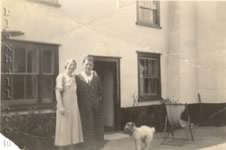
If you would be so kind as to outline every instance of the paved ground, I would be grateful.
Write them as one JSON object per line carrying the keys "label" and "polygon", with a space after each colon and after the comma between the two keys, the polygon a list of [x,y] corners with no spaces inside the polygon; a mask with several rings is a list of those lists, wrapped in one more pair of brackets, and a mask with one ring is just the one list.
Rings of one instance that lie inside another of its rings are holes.
{"label": "paved ground", "polygon": [[[195,137],[195,141],[189,141],[180,146],[161,145],[161,144],[163,137],[163,133],[156,133],[152,142],[152,146],[151,150],[225,150],[226,148],[226,127],[193,127],[194,137]],[[106,137],[108,136],[112,136],[109,138],[113,140],[108,141],[105,146],[102,150],[135,150],[135,147],[131,137],[121,134],[121,137],[118,132],[117,134],[110,135],[106,135]],[[175,134],[179,136],[180,136],[184,135],[184,131],[182,130],[178,130]],[[181,143],[179,140],[177,143]]]}

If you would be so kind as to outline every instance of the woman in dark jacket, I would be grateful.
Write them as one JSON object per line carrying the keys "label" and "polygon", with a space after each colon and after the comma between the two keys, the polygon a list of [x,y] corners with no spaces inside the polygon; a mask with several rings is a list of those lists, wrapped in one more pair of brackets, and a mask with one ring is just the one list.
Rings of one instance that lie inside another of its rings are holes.
{"label": "woman in dark jacket", "polygon": [[77,93],[80,110],[81,116],[83,133],[84,141],[83,146],[85,150],[96,150],[102,147],[103,147],[104,141],[104,132],[103,115],[103,111],[101,97],[101,84],[100,79],[96,72],[92,70],[94,66],[94,61],[92,57],[88,56],[84,58],[83,63],[83,70],[80,74],[76,76],[77,84]]}

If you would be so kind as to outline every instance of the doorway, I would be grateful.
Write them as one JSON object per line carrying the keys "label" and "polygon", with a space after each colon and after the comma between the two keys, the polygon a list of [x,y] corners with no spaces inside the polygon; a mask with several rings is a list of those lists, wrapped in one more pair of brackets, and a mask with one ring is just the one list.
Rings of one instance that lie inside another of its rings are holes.
{"label": "doorway", "polygon": [[104,120],[105,132],[108,132],[120,130],[120,81],[119,74],[120,68],[119,69],[120,63],[120,58],[108,57],[97,56],[93,56],[94,58],[94,70],[96,71],[100,78],[102,85],[102,96],[104,112]]}

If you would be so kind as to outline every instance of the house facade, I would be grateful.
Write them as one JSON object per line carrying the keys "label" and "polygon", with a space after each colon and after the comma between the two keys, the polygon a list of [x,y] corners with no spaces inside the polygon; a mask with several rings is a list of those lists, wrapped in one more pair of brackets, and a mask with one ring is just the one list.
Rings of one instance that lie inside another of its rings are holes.
{"label": "house facade", "polygon": [[85,0],[81,1],[55,0],[2,0],[2,7],[3,11],[2,18],[2,34],[6,36],[2,40],[2,65],[1,104],[10,109],[3,112],[12,114],[15,112],[25,114],[31,107],[36,110],[50,113],[55,104],[54,88],[56,75],[64,70],[64,62],[69,58],[74,58],[77,62],[76,74],[82,70],[82,60],[87,55],[93,56],[95,60],[95,69],[102,81],[105,117],[105,125],[114,130],[120,130],[126,121],[134,121],[140,124],[155,124],[161,117],[161,100],[168,98],[179,102],[191,104],[194,117],[200,112],[196,107],[200,104],[199,93],[203,107],[206,111],[207,116],[214,112],[220,107],[225,106],[226,100],[226,71],[225,67],[226,45],[226,20],[226,2],[189,2],[145,1],[125,0]]}

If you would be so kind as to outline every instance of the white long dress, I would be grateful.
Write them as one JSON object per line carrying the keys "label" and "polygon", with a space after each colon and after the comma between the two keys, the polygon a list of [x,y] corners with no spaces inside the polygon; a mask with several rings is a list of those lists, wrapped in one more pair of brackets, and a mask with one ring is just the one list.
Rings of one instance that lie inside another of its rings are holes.
{"label": "white long dress", "polygon": [[82,126],[81,125],[80,114],[77,101],[77,93],[76,95],[77,86],[76,82],[75,77],[69,77],[67,74],[63,73],[58,75],[56,82],[56,88],[60,90],[62,94],[62,100],[65,110],[65,111],[64,115],[60,114],[57,108],[56,119],[56,125],[55,144],[57,146],[63,146],[80,143],[83,142]]}

